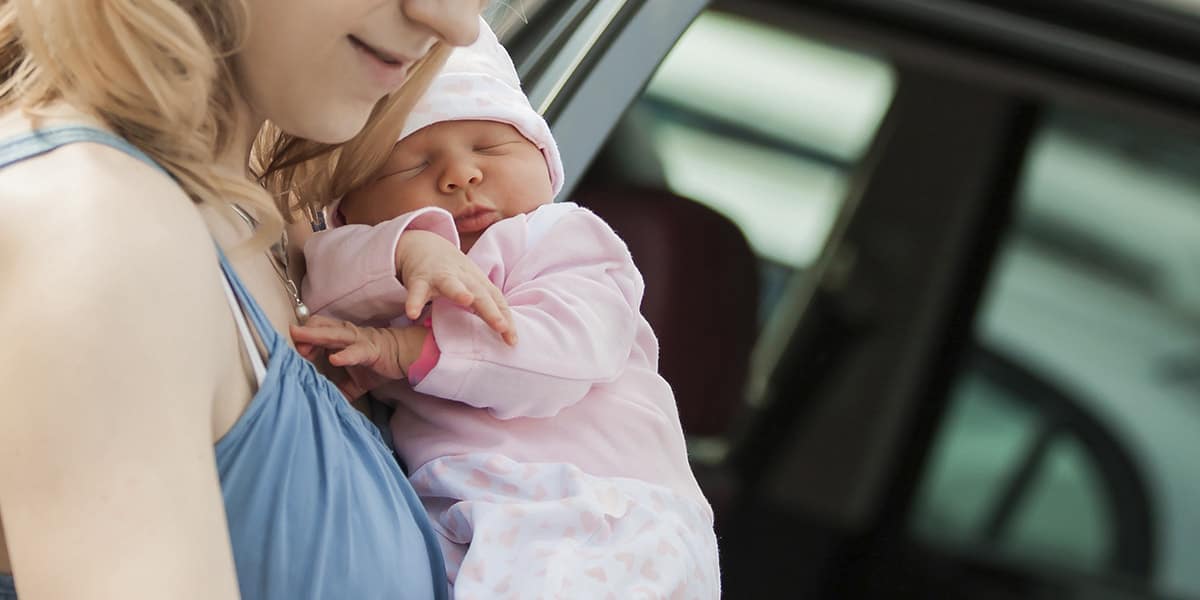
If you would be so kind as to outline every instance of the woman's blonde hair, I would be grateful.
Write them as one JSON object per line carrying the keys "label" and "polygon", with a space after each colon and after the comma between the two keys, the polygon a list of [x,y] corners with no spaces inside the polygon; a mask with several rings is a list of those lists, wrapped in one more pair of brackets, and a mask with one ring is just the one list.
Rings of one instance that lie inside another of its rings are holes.
{"label": "woman's blonde hair", "polygon": [[257,239],[273,240],[296,205],[288,200],[294,197],[319,206],[365,180],[368,164],[378,168],[391,146],[383,147],[385,132],[396,131],[449,52],[440,45],[416,67],[405,88],[380,102],[365,130],[344,146],[312,143],[266,127],[258,139],[254,159],[261,168],[256,173],[270,192],[246,177],[246,172],[220,166],[215,158],[234,141],[236,82],[231,59],[244,40],[250,11],[246,0],[112,0],[79,2],[75,0],[0,0],[0,112],[18,109],[34,114],[50,102],[61,100],[92,115],[162,165],[195,202],[219,205],[237,201],[264,223]]}
{"label": "woman's blonde hair", "polygon": [[348,142],[338,145],[321,144],[286,135],[270,124],[261,131],[255,146],[253,162],[264,186],[281,201],[281,207],[290,223],[296,212],[303,212],[309,218],[349,192],[366,184],[387,159],[401,132],[409,114],[449,56],[451,48],[439,42],[414,68],[403,88],[378,104],[363,130]]}
{"label": "woman's blonde hair", "polygon": [[278,231],[280,224],[268,195],[242,172],[218,166],[215,157],[234,140],[236,85],[230,59],[243,40],[249,11],[245,0],[180,0],[172,1],[106,0],[101,2],[6,0],[0,4],[0,111],[20,109],[34,114],[49,102],[61,100],[94,116],[163,166],[195,202],[213,203],[241,202],[271,229]]}

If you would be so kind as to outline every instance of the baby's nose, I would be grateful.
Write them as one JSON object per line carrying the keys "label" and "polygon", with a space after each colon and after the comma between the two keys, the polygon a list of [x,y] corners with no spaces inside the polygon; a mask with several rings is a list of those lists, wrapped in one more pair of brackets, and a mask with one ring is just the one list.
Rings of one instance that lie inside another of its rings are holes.
{"label": "baby's nose", "polygon": [[442,191],[447,193],[456,191],[462,188],[475,186],[482,182],[483,176],[483,172],[474,165],[467,162],[457,162],[448,166],[443,173],[439,186]]}

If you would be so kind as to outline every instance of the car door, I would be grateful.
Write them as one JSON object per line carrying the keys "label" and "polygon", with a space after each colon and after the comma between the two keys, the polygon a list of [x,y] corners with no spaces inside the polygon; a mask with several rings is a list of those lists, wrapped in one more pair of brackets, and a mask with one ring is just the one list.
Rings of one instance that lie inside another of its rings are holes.
{"label": "car door", "polygon": [[[1193,17],[1140,2],[1066,0],[1054,3],[862,0],[716,2],[717,13],[803,39],[805,56],[846,56],[883,74],[841,94],[844,110],[822,118],[820,92],[790,93],[792,122],[831,125],[863,97],[880,98],[878,119],[863,119],[851,155],[817,129],[759,131],[723,114],[703,89],[692,106],[657,64],[687,40],[705,2],[549,1],[505,13],[515,25],[503,32],[535,104],[549,116],[568,164],[568,194],[589,177],[635,178],[705,203],[742,229],[760,261],[763,304],[743,413],[719,439],[689,439],[696,463],[720,468],[729,503],[719,510],[726,597],[1192,597],[1185,547],[1200,500],[1180,470],[1195,449],[1187,437],[1196,370],[1188,305],[1190,253],[1161,250],[1200,236],[1188,223],[1186,172],[1194,157],[1184,141],[1199,137],[1200,78],[1191,53],[1200,37]],[[744,202],[713,187],[714,159],[741,162],[739,181],[791,181],[791,197],[816,198],[816,213],[784,207],[765,220],[741,209],[772,198],[760,188]],[[1169,188],[1152,209],[1114,212],[1113,190],[1148,197]],[[712,89],[746,95],[725,67],[704,78]],[[822,63],[797,62],[796,80],[818,81]],[[1169,407],[1131,420],[1130,399]],[[609,137],[612,130],[651,133],[633,145]],[[1169,302],[1144,291],[1159,285],[1175,290]],[[626,110],[649,104],[653,126]],[[1107,181],[1091,190],[1063,185],[1063,181]],[[1148,432],[1174,431],[1166,445]],[[827,177],[795,178],[802,172],[838,174]],[[1144,160],[1115,160],[1127,154],[1150,156]],[[613,149],[626,162],[612,169]],[[771,228],[792,227],[791,240]],[[662,173],[664,157],[676,174]]]}
{"label": "car door", "polygon": [[800,317],[770,382],[770,399],[751,421],[732,454],[746,487],[743,503],[727,522],[726,551],[755,558],[726,565],[727,589],[738,597],[759,597],[801,580],[812,597],[1200,597],[1191,569],[1199,493],[1182,463],[1200,454],[1194,377],[1198,297],[1193,295],[1200,188],[1195,187],[1197,66],[1166,41],[1197,22],[1193,16],[1133,3],[1056,3],[1053,7],[984,2],[816,2],[802,8],[764,1],[734,8],[829,39],[861,45],[889,58],[897,67],[897,91],[870,157],[843,234],[830,242],[809,295],[793,299]]}

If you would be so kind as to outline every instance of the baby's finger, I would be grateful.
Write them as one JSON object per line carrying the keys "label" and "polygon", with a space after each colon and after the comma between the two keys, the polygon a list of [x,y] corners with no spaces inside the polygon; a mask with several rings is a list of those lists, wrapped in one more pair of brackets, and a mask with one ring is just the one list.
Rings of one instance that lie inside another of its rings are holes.
{"label": "baby's finger", "polygon": [[443,296],[459,306],[470,306],[475,301],[476,297],[459,278],[452,276],[444,276],[437,281],[437,291]]}
{"label": "baby's finger", "polygon": [[293,341],[297,344],[303,343],[333,349],[341,349],[354,343],[357,338],[356,332],[351,328],[343,326],[324,327],[316,327],[292,325],[290,331]]}
{"label": "baby's finger", "polygon": [[337,319],[336,319],[322,315],[312,315],[305,321],[304,326],[311,327],[340,327],[343,322]]}
{"label": "baby's finger", "polygon": [[489,286],[491,294],[499,309],[504,320],[507,324],[505,330],[501,332],[502,336],[507,344],[511,346],[515,346],[517,342],[516,322],[510,307],[502,292],[494,286]]}
{"label": "baby's finger", "polygon": [[368,392],[360,386],[351,377],[344,377],[346,378],[334,383],[349,402],[354,402]]}
{"label": "baby's finger", "polygon": [[340,367],[367,365],[374,361],[375,356],[368,344],[353,344],[330,356],[329,359],[330,364]]}
{"label": "baby's finger", "polygon": [[418,278],[410,281],[407,291],[408,292],[405,305],[405,313],[408,318],[415,321],[420,315],[425,305],[430,299],[430,295],[431,289],[428,281],[424,279]]}
{"label": "baby's finger", "polygon": [[511,328],[509,323],[503,313],[490,294],[485,293],[480,295],[477,299],[471,306],[475,313],[487,323],[490,328],[503,336]]}

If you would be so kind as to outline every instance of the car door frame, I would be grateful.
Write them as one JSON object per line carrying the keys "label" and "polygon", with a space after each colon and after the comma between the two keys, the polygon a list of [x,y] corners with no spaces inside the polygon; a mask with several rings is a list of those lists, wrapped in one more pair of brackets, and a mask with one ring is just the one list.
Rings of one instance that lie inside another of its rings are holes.
{"label": "car door frame", "polygon": [[547,118],[558,142],[565,170],[564,185],[558,199],[568,199],[622,115],[643,90],[660,63],[682,34],[708,4],[707,0],[568,0],[542,6],[535,18],[508,38],[506,43],[532,104]]}

